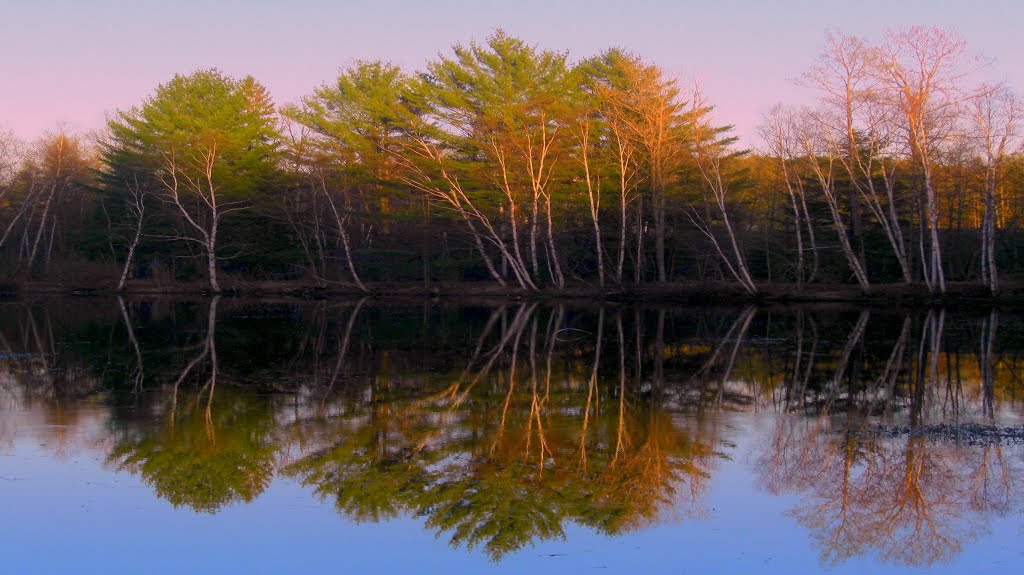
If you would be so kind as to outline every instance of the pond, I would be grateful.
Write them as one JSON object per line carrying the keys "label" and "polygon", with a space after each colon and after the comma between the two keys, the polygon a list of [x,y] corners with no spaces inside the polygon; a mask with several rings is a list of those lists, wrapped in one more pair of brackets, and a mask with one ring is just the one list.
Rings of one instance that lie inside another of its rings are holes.
{"label": "pond", "polygon": [[701,308],[598,303],[364,299],[340,301],[84,297],[0,302],[0,545],[6,573],[519,573],[523,572],[702,573],[1015,572],[1021,570],[1024,521],[1024,315],[1013,310],[819,306]]}

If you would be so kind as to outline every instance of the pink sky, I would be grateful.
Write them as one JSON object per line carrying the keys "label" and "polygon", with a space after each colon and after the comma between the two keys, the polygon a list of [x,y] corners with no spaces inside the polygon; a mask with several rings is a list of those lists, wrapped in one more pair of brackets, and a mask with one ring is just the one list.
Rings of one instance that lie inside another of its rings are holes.
{"label": "pink sky", "polygon": [[252,74],[269,88],[280,105],[294,101],[329,79],[354,59],[387,59],[413,71],[455,43],[484,38],[496,26],[544,48],[568,50],[572,59],[582,58],[614,45],[633,51],[681,77],[699,76],[716,109],[717,121],[735,124],[742,142],[751,145],[759,116],[776,102],[802,103],[810,99],[810,92],[791,83],[812,63],[828,27],[876,39],[884,28],[921,24],[957,29],[973,51],[997,60],[985,77],[1009,82],[1017,91],[1024,91],[1024,51],[1020,46],[1020,25],[1024,20],[1024,3],[1019,0],[964,2],[950,0],[766,1],[691,1],[517,0],[346,1],[186,0],[0,0],[0,54],[0,126],[28,139],[61,122],[81,131],[101,127],[107,112],[139,103],[160,82],[198,68],[216,67],[234,75]]}

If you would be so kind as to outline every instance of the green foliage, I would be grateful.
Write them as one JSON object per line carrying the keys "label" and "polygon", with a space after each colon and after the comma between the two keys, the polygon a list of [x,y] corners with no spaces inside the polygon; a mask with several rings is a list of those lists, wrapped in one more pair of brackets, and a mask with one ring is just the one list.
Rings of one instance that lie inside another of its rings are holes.
{"label": "green foliage", "polygon": [[124,435],[112,449],[108,459],[120,467],[140,474],[144,482],[151,486],[156,494],[176,507],[185,506],[197,511],[213,513],[234,502],[250,502],[267,488],[273,476],[277,449],[271,437],[273,417],[262,405],[264,398],[249,394],[210,389],[211,398],[200,397],[203,393],[187,393],[183,397],[180,411],[171,411],[163,427],[146,429],[141,435]]}
{"label": "green foliage", "polygon": [[167,171],[167,162],[172,159],[180,164],[185,177],[200,178],[205,176],[206,162],[213,160],[211,178],[228,196],[244,196],[260,189],[272,172],[279,142],[273,103],[267,90],[250,76],[236,80],[216,70],[199,70],[188,76],[178,75],[161,86],[138,108],[119,113],[108,123],[112,141],[105,152],[111,176],[126,170],[122,163],[144,168],[164,179],[172,177]]}
{"label": "green foliage", "polygon": [[[377,522],[407,514],[455,546],[480,549],[496,561],[535,542],[562,537],[571,524],[614,536],[678,515],[701,516],[703,499],[718,460],[734,446],[723,412],[779,410],[780,433],[761,442],[768,489],[811,490],[829,460],[855,480],[864,461],[895,487],[906,488],[904,460],[883,449],[887,438],[849,433],[872,415],[927,418],[991,403],[997,413],[1017,403],[1021,320],[1013,314],[947,311],[938,339],[924,330],[941,312],[807,308],[788,312],[653,308],[524,305],[470,308],[446,304],[260,303],[224,297],[223,308],[173,300],[94,300],[12,303],[0,317],[0,334],[14,352],[4,359],[12,400],[39,415],[41,445],[60,451],[76,440],[102,453],[114,467],[132,473],[169,503],[208,514],[259,497],[276,474],[299,481],[350,520]],[[941,392],[957,375],[928,375],[929,346],[941,341],[946,363],[963,371],[963,406],[947,406]],[[979,379],[979,335],[998,324],[997,374],[988,384]],[[863,482],[858,505],[867,509],[901,491],[878,492],[877,482]],[[208,360],[182,379],[181,370],[214,339],[220,364]],[[811,430],[821,451],[797,450]],[[953,499],[949,519],[962,519],[962,499]],[[804,422],[841,421],[843,431]],[[72,433],[77,413],[90,433]],[[829,480],[819,485],[832,488],[846,484]],[[932,479],[950,478],[946,468]],[[963,468],[959,454],[949,462]]]}
{"label": "green foliage", "polygon": [[341,74],[332,85],[325,85],[316,89],[312,95],[303,99],[302,106],[290,106],[282,110],[284,116],[306,127],[319,137],[313,139],[319,160],[353,172],[352,178],[378,185],[384,178],[385,165],[394,160],[389,154],[395,152],[394,141],[398,138],[405,111],[400,104],[408,80],[397,66],[378,61],[369,62],[361,61]]}
{"label": "green foliage", "polygon": [[[171,78],[136,107],[115,113],[94,155],[80,139],[52,133],[30,147],[0,137],[0,260],[13,275],[58,281],[70,264],[122,267],[139,218],[144,223],[132,273],[169,282],[189,280],[219,267],[238,280],[303,280],[323,287],[354,282],[422,282],[496,279],[530,290],[552,284],[592,285],[598,277],[611,283],[731,279],[724,259],[745,260],[756,281],[788,281],[797,277],[797,230],[782,179],[763,165],[778,159],[738,149],[730,127],[712,121],[713,107],[655,64],[617,48],[575,61],[566,53],[536,46],[498,29],[480,41],[457,44],[414,73],[382,61],[357,61],[294,105],[276,111],[267,89],[250,76],[235,78],[211,68]],[[804,259],[809,259],[809,235],[815,234],[815,282],[842,283],[851,279],[820,182],[807,174],[810,164],[831,161],[837,214],[872,283],[899,281],[902,275],[887,232],[838,161],[805,149],[789,160],[808,204],[801,228]],[[953,281],[978,277],[980,191],[985,188],[983,162],[967,149],[955,149],[934,166],[946,275]],[[909,246],[921,235],[921,181],[914,163],[897,152],[874,149],[872,131],[856,126],[859,156],[875,155],[893,181],[892,219]],[[1020,154],[1010,154],[1001,168],[997,252],[1002,274],[1017,274],[1024,266],[1017,223],[1024,170]],[[908,249],[909,268],[920,269],[920,253]],[[875,187],[884,187],[881,172],[873,175]]]}

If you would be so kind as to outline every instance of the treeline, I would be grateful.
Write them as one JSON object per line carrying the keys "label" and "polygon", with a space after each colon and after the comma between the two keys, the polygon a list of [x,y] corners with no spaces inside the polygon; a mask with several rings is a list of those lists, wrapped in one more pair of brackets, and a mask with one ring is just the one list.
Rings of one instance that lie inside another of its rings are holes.
{"label": "treeline", "polygon": [[971,83],[979,64],[956,34],[928,27],[888,32],[879,45],[835,32],[826,36],[825,48],[800,82],[819,96],[814,107],[774,107],[761,121],[762,150],[741,150],[697,86],[686,88],[657,66],[616,48],[578,62],[497,31],[483,42],[456,46],[413,75],[385,62],[357,62],[297,104],[277,108],[267,90],[252,77],[234,78],[212,69],[173,78],[137,107],[116,112],[95,138],[59,130],[31,144],[0,136],[0,263],[5,280],[106,287],[203,281],[214,293],[263,279],[368,290],[371,283],[485,281],[528,291],[586,285],[604,288],[680,281],[735,282],[754,295],[767,283],[852,283],[868,294],[877,283],[923,284],[932,293],[945,293],[947,281],[977,281],[998,294],[1000,275],[1019,273],[1024,162],[1018,135],[1023,104],[1007,86]]}

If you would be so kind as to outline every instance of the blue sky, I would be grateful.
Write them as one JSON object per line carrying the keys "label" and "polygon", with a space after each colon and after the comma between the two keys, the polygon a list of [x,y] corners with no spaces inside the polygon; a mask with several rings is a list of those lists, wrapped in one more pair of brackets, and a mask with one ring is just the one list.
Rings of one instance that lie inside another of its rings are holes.
{"label": "blue sky", "polygon": [[356,58],[383,58],[413,71],[454,43],[483,38],[496,26],[543,47],[569,51],[572,58],[583,58],[613,45],[632,50],[682,78],[700,77],[721,122],[735,124],[743,142],[750,144],[759,116],[776,102],[804,103],[811,95],[790,82],[811,65],[828,28],[877,39],[884,28],[923,24],[955,29],[965,37],[971,50],[997,60],[984,74],[1024,91],[1024,50],[1020,49],[1020,25],[1024,20],[1024,1],[959,2],[948,0],[771,1],[686,1],[524,0],[340,1],[196,0],[154,2],[149,0],[0,0],[0,54],[0,126],[30,138],[62,121],[80,130],[100,127],[107,112],[139,103],[160,82],[198,68],[217,67],[231,74],[252,74],[267,86],[280,104],[297,100]]}

